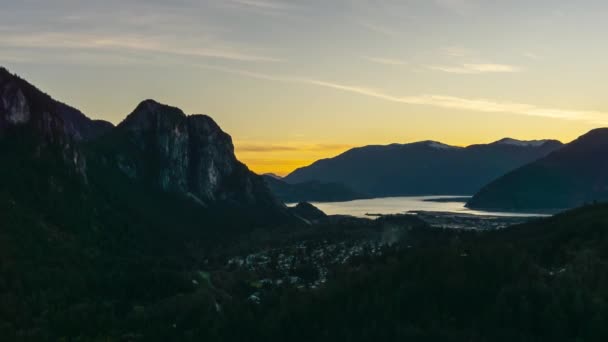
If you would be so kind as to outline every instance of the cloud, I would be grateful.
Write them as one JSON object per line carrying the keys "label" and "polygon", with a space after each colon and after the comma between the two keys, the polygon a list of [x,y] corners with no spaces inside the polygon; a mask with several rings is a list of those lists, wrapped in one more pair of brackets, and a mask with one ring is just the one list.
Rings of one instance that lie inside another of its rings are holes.
{"label": "cloud", "polygon": [[501,102],[485,99],[473,99],[439,95],[422,95],[424,96],[398,98],[401,102],[412,104],[430,105],[439,107],[491,113],[510,113],[531,116],[573,120],[580,120],[606,124],[608,121],[608,113],[604,113],[596,111],[571,110],[540,107],[529,104],[510,102]]}
{"label": "cloud", "polygon": [[237,142],[236,144],[238,152],[242,153],[245,152],[266,153],[279,152],[290,152],[297,151],[302,152],[306,151],[311,152],[344,150],[354,147],[352,145],[340,144],[300,144],[282,145],[258,143]]}
{"label": "cloud", "polygon": [[259,8],[263,9],[280,10],[285,10],[293,7],[289,5],[284,3],[273,2],[260,0],[231,0],[231,2],[237,4],[249,7]]}
{"label": "cloud", "polygon": [[526,52],[522,54],[525,57],[534,60],[541,60],[542,58],[543,57],[535,53],[531,52]]}
{"label": "cloud", "polygon": [[249,144],[238,145],[237,149],[240,152],[274,152],[295,151],[299,151],[300,149],[296,147],[292,146],[276,145],[271,145]]}
{"label": "cloud", "polygon": [[222,43],[210,43],[216,47],[189,47],[177,46],[168,40],[161,37],[154,37],[138,35],[104,35],[80,33],[62,33],[56,32],[20,34],[4,34],[0,33],[0,46],[18,48],[87,50],[144,52],[149,53],[151,52],[182,56],[254,62],[280,62],[282,59],[250,53],[226,46]]}
{"label": "cloud", "polygon": [[265,14],[276,15],[284,14],[289,11],[294,9],[296,7],[290,4],[279,2],[263,0],[229,0],[223,3],[229,7],[236,8],[245,10],[257,12]]}
{"label": "cloud", "polygon": [[457,14],[462,15],[470,14],[475,7],[475,3],[471,0],[434,0],[435,4],[441,7]]}
{"label": "cloud", "polygon": [[306,84],[333,89],[375,98],[387,101],[412,105],[423,105],[451,109],[488,113],[501,113],[558,119],[582,121],[603,125],[608,124],[608,113],[589,110],[575,110],[545,107],[522,103],[497,101],[489,99],[473,98],[466,98],[444,95],[435,95],[397,96],[367,87],[354,85],[349,85],[308,78],[276,76],[235,69],[211,66],[199,65],[199,67],[265,80]]}
{"label": "cloud", "polygon": [[255,157],[239,156],[239,160],[243,162],[255,172],[259,174],[270,173],[276,174],[280,176],[284,176],[292,172],[294,169],[311,164],[319,158],[315,157],[306,159],[278,158],[259,158]]}
{"label": "cloud", "polygon": [[472,56],[477,55],[477,52],[470,49],[465,48],[455,46],[457,47],[448,47],[443,49],[443,53],[448,56],[451,57],[457,58],[468,57]]}
{"label": "cloud", "polygon": [[358,24],[369,30],[373,32],[381,34],[390,37],[398,35],[398,32],[390,28],[375,24],[364,22],[362,22]]}
{"label": "cloud", "polygon": [[136,56],[132,56],[95,51],[96,52],[86,51],[76,51],[69,53],[62,51],[55,51],[52,53],[45,53],[45,57],[42,61],[33,53],[17,49],[16,51],[0,51],[0,63],[36,64],[51,65],[87,65],[94,66],[98,65],[115,66],[119,66],[146,65],[150,66],[157,65],[163,62],[156,60],[153,55],[149,58],[144,58]]}
{"label": "cloud", "polygon": [[398,66],[401,65],[406,65],[409,63],[403,60],[390,58],[374,57],[369,57],[365,56],[363,58],[371,62],[379,64],[390,65]]}
{"label": "cloud", "polygon": [[494,73],[513,73],[520,72],[521,68],[514,66],[510,65],[498,64],[464,64],[459,66],[428,66],[428,68],[433,70],[440,71],[448,73],[461,74],[471,74]]}
{"label": "cloud", "polygon": [[273,143],[267,143],[256,141],[235,141],[235,151],[239,159],[250,167],[256,172],[261,173],[265,173],[272,172],[281,175],[285,175],[291,172],[296,168],[311,164],[320,158],[326,157],[329,154],[339,154],[354,147],[355,145],[326,143],[327,144],[319,144],[300,142],[296,143],[292,142],[288,142],[279,144]]}

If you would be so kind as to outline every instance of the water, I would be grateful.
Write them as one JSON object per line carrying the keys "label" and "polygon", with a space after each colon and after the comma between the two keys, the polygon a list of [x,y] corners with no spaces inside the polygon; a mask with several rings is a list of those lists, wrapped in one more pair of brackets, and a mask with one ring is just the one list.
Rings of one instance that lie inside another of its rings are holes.
{"label": "water", "polygon": [[[412,211],[425,211],[442,212],[488,216],[517,217],[531,217],[548,216],[543,214],[504,212],[496,212],[472,210],[465,207],[465,200],[471,197],[463,196],[416,196],[414,197],[399,197],[379,198],[341,202],[312,202],[312,204],[320,209],[328,215],[349,215],[359,217],[370,217],[365,214],[393,214],[406,213]],[[441,202],[431,201],[427,201],[430,199],[441,199]]]}

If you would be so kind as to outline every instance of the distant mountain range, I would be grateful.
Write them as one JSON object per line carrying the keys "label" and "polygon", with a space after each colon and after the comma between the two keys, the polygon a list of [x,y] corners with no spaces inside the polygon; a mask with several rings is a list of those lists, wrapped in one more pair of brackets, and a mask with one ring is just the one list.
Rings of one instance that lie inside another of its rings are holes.
{"label": "distant mountain range", "polygon": [[602,128],[593,130],[545,157],[506,174],[484,187],[467,204],[470,208],[483,209],[518,210],[557,210],[575,207],[596,201],[608,201],[608,159],[604,156],[608,155],[608,128]]}
{"label": "distant mountain range", "polygon": [[[336,198],[357,196],[360,188],[377,194],[466,193],[512,168],[533,161],[485,186],[468,205],[481,208],[532,208],[576,206],[584,202],[608,200],[608,160],[603,157],[608,148],[608,129],[597,129],[560,149],[560,142],[504,139],[496,143],[459,148],[433,142],[359,148],[293,173],[286,183],[277,177],[256,175],[236,159],[231,138],[207,115],[187,115],[179,109],[150,100],[143,101],[118,125],[89,119],[81,111],[54,100],[21,78],[0,67],[0,267],[0,332],[2,340],[223,341],[329,341],[408,340],[501,341],[560,340],[605,341],[608,312],[606,289],[608,230],[608,205],[593,205],[504,230],[462,231],[432,227],[415,215],[390,215],[374,220],[328,216],[307,202],[288,209],[270,191],[287,196]],[[327,175],[328,180],[305,180],[307,172]],[[308,286],[300,281],[305,277],[320,280]]]}
{"label": "distant mountain range", "polygon": [[343,184],[338,182],[326,183],[317,181],[313,181],[291,184],[286,182],[279,178],[268,175],[263,175],[268,186],[275,196],[285,203],[310,202],[335,202],[369,198],[369,195],[356,192]]}
{"label": "distant mountain range", "polygon": [[368,146],[352,149],[334,158],[320,160],[309,166],[298,169],[283,179],[287,183],[294,184],[314,181],[326,183],[341,183],[357,193],[369,194],[374,197],[408,195],[463,195],[474,194],[486,184],[512,170],[543,157],[561,147],[562,143],[555,140],[522,141],[506,138],[489,144],[472,145],[463,148],[432,141],[425,141],[407,144],[394,144],[383,146]]}
{"label": "distant mountain range", "polygon": [[282,177],[276,174],[272,173],[266,173],[261,175],[264,177],[269,177],[275,179],[281,180],[282,178]]}

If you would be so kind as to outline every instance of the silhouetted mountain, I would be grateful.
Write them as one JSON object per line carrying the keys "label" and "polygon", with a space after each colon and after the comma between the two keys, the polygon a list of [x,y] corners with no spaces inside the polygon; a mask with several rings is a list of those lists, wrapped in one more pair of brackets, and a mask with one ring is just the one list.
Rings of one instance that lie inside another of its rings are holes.
{"label": "silhouetted mountain", "polygon": [[608,129],[602,128],[593,130],[560,149],[537,161],[531,163],[511,172],[488,184],[471,199],[467,205],[472,208],[486,209],[517,210],[556,210],[575,207],[591,201],[608,201],[608,159],[604,158],[608,151]]}
{"label": "silhouetted mountain", "polygon": [[21,78],[0,67],[0,113],[0,137],[12,130],[25,128],[50,142],[61,142],[69,139],[77,141],[93,139],[107,132],[114,127],[111,123],[99,120],[92,120],[88,118],[78,110],[54,100]]}
{"label": "silhouetted mountain", "polygon": [[[0,334],[2,341],[182,341],[368,341],[373,338],[383,341],[606,341],[608,309],[608,253],[608,204],[590,206],[504,230],[472,231],[431,227],[415,215],[387,215],[374,220],[326,216],[312,205],[303,203],[289,210],[275,201],[262,181],[234,158],[231,139],[207,116],[187,116],[178,109],[146,100],[118,127],[91,121],[74,109],[66,116],[64,107],[20,79],[0,70],[0,233]],[[596,130],[540,161],[547,167],[538,173],[559,185],[577,175],[603,194],[606,163],[600,156],[608,145],[605,130]],[[310,221],[325,221],[298,230],[290,211]],[[496,145],[523,148],[509,139]],[[258,229],[270,224],[289,223],[275,229]],[[424,143],[435,149],[449,149],[442,144]],[[557,176],[545,176],[557,164]],[[236,229],[247,234],[229,234]]]}
{"label": "silhouetted mountain", "polygon": [[91,120],[77,110],[54,100],[25,81],[1,68],[0,73],[0,149],[5,167],[0,172],[0,197],[31,214],[31,218],[64,232],[78,232],[85,235],[105,235],[120,227],[130,227],[131,231],[145,230],[146,234],[136,238],[158,245],[170,245],[165,238],[157,238],[170,232],[176,243],[183,245],[188,239],[202,239],[210,234],[225,235],[231,228],[244,230],[293,220],[286,207],[273,197],[262,178],[249,171],[235,156],[231,139],[211,118],[203,115],[186,116],[181,110],[148,100],[143,102],[117,127],[105,122]]}
{"label": "silhouetted mountain", "polygon": [[[3,340],[58,340],[61,336],[49,336],[51,320],[65,321],[55,308],[62,306],[82,318],[91,317],[89,310],[109,297],[113,310],[130,311],[133,304],[175,295],[192,287],[191,270],[200,268],[213,249],[246,233],[274,229],[284,224],[294,227],[304,222],[293,215],[273,196],[262,178],[251,172],[235,158],[231,139],[210,117],[199,115],[187,116],[178,109],[146,100],[117,127],[105,122],[91,120],[77,110],[56,101],[20,78],[0,68],[0,155],[3,161],[0,174],[0,298],[15,298],[14,305],[0,299],[0,334]],[[36,297],[49,295],[40,306],[27,299]],[[6,319],[7,315],[23,315],[24,319]],[[84,331],[90,329],[78,322],[77,330]],[[13,284],[6,283],[4,279],[15,279]]]}
{"label": "silhouetted mountain", "polygon": [[271,176],[263,176],[267,184],[276,197],[286,203],[307,202],[330,202],[345,201],[369,198],[370,196],[355,192],[346,186],[340,183],[326,183],[314,181],[292,184],[285,182],[281,179],[277,179]]}
{"label": "silhouetted mountain", "polygon": [[282,178],[282,177],[273,173],[264,173],[266,174],[262,174],[262,176],[269,177],[276,179],[277,179],[281,180]]}
{"label": "silhouetted mountain", "polygon": [[303,219],[310,222],[314,222],[326,218],[327,216],[325,213],[313,205],[307,202],[299,202],[295,207],[289,208],[292,213]]}
{"label": "silhouetted mountain", "polygon": [[507,138],[490,144],[469,146],[465,148],[451,146],[432,141],[426,141],[408,144],[395,144],[384,146],[369,146],[352,149],[334,158],[320,160],[307,167],[300,168],[283,179],[289,184],[313,181],[328,182],[340,182],[358,192],[378,196],[417,195],[462,195],[473,194],[490,181],[514,169],[544,156],[562,146],[560,142],[554,140],[522,141]]}
{"label": "silhouetted mountain", "polygon": [[116,129],[105,136],[95,145],[102,151],[106,165],[120,170],[129,178],[145,182],[162,190],[186,195],[203,205],[215,202],[221,202],[231,206],[267,208],[278,208],[282,206],[269,192],[262,178],[249,171],[247,167],[236,159],[231,137],[227,134],[207,115],[196,115],[186,116],[180,109],[160,104],[152,100],[146,100],[139,105]]}

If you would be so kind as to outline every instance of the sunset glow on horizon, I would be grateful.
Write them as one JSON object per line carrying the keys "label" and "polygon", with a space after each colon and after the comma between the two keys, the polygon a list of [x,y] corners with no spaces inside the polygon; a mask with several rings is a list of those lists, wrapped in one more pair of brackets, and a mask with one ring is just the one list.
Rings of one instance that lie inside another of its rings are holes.
{"label": "sunset glow on horizon", "polygon": [[524,140],[553,139],[568,142],[594,128],[608,126],[608,103],[605,84],[608,73],[608,48],[604,42],[608,26],[608,3],[594,0],[573,1],[401,0],[340,0],[330,1],[248,0],[118,1],[31,0],[5,3],[0,14],[0,65],[32,82],[57,99],[78,108],[90,117],[118,123],[142,100],[149,98],[181,108],[188,114],[207,113],[233,138],[238,158],[256,172],[284,175],[319,159],[335,156],[355,146],[434,140],[457,146],[491,142],[507,137]]}

